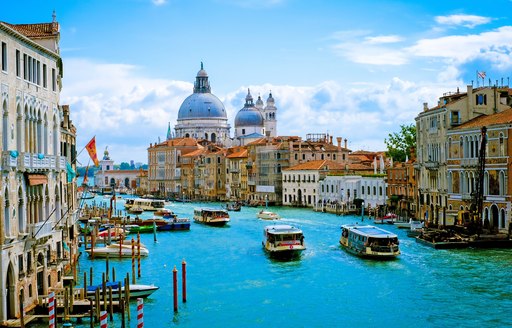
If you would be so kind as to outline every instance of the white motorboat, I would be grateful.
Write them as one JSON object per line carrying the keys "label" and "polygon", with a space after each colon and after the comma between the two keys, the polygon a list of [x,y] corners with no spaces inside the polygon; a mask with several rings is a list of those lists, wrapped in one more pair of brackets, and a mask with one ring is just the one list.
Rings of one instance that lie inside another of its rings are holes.
{"label": "white motorboat", "polygon": [[280,217],[277,213],[265,210],[260,210],[262,211],[258,212],[257,216],[259,219],[268,220],[276,220],[280,219]]}
{"label": "white motorboat", "polygon": [[[97,247],[86,249],[85,252],[91,256],[102,258],[106,258],[107,256],[111,258],[132,258],[132,249],[131,245],[114,243],[103,247]],[[149,252],[147,248],[140,246],[140,256],[148,256]],[[134,256],[138,256],[139,252],[139,247],[136,246],[134,250]]]}
{"label": "white motorboat", "polygon": [[[129,284],[129,289],[130,299],[142,298],[146,298],[160,288],[153,285],[133,284]],[[119,282],[106,282],[106,288],[112,287],[112,292],[113,298],[118,298],[119,294]],[[87,295],[91,296],[95,294],[96,290],[99,290],[101,295],[104,286],[100,285],[87,286]],[[124,293],[125,287],[123,284],[121,287],[121,293]]]}

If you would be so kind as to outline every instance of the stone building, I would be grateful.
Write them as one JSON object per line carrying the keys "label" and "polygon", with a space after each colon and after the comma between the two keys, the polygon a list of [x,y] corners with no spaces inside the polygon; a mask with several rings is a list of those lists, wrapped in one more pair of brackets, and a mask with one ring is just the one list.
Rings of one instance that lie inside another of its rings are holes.
{"label": "stone building", "polygon": [[510,171],[512,150],[511,126],[512,122],[512,109],[508,109],[498,113],[489,115],[483,115],[458,126],[448,131],[447,168],[447,184],[448,202],[446,210],[446,221],[439,224],[453,224],[459,220],[458,224],[465,224],[462,213],[471,211],[471,207],[474,195],[477,189],[480,144],[482,140],[482,127],[486,127],[486,146],[485,150],[486,156],[483,174],[483,203],[481,216],[483,227],[495,230],[508,229],[510,221],[512,181],[508,177]]}
{"label": "stone building", "polygon": [[31,311],[38,303],[38,296],[47,295],[50,287],[62,287],[65,276],[76,257],[76,230],[73,224],[76,200],[76,187],[74,183],[75,129],[69,118],[69,107],[59,106],[62,74],[62,62],[59,52],[59,25],[54,16],[52,23],[30,24],[11,24],[0,21],[0,104],[2,111],[0,128],[1,136],[1,171],[0,190],[3,198],[0,204],[0,250],[1,254],[0,277],[0,324],[20,316],[20,306],[25,313]]}
{"label": "stone building", "polygon": [[[509,86],[500,86],[474,88],[468,84],[466,92],[447,93],[440,97],[437,106],[430,108],[425,102],[423,111],[416,117],[417,147],[416,177],[418,182],[418,191],[417,218],[425,219],[430,222],[445,222],[448,203],[448,172],[447,168],[448,152],[448,131],[481,115],[490,115],[508,109],[512,101]],[[477,144],[477,139],[469,138],[467,142]],[[466,156],[463,160],[471,158]],[[471,154],[466,152],[465,156]]]}

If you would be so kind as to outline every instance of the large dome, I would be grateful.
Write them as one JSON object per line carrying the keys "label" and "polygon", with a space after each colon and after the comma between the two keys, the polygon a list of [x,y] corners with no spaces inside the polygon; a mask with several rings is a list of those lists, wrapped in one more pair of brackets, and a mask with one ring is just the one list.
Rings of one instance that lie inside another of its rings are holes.
{"label": "large dome", "polygon": [[210,93],[194,93],[185,99],[180,107],[178,114],[178,120],[194,119],[201,119],[205,118],[210,119],[216,119],[220,118],[223,119],[227,119],[227,116],[225,108],[222,102],[214,95]]}

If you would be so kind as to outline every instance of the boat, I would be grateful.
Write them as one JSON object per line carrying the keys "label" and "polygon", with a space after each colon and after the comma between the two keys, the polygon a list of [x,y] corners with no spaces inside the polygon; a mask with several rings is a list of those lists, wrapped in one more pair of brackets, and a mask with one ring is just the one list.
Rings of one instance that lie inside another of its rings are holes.
{"label": "boat", "polygon": [[127,211],[128,213],[138,215],[143,213],[145,211],[140,207],[131,206],[131,207],[127,209]]}
{"label": "boat", "polygon": [[186,218],[172,218],[164,225],[157,226],[157,230],[160,231],[167,231],[186,230],[190,230],[190,219]]}
{"label": "boat", "polygon": [[230,220],[229,214],[228,214],[227,210],[222,209],[204,208],[195,208],[194,211],[194,219],[197,223],[201,223],[213,226],[223,226],[227,224]]}
{"label": "boat", "polygon": [[[144,210],[142,211],[154,211],[165,210],[165,204],[164,200],[154,199],[141,198],[137,198],[133,200],[132,208],[133,207],[138,207],[142,209]],[[126,208],[126,204],[125,202],[125,206]]]}
{"label": "boat", "polygon": [[231,211],[240,211],[242,206],[241,203],[237,202],[233,203],[230,203],[226,204],[226,210]]}
{"label": "boat", "polygon": [[[133,284],[129,284],[129,293],[130,299],[142,298],[146,298],[159,289],[159,287],[152,285]],[[118,298],[119,294],[119,282],[106,282],[104,286],[108,289],[112,286],[112,295],[114,299]],[[100,292],[100,296],[103,291],[103,284],[97,285],[87,286],[87,296],[93,296],[97,290],[101,291]],[[121,283],[121,292],[123,295],[125,287],[123,283]]]}
{"label": "boat", "polygon": [[265,210],[260,210],[262,211],[258,212],[257,216],[259,219],[268,220],[276,220],[280,219],[280,217],[277,213]]}
{"label": "boat", "polygon": [[126,199],[125,202],[124,206],[127,210],[131,208],[133,205],[135,199],[133,198],[128,198],[130,199]]}
{"label": "boat", "polygon": [[399,245],[399,241],[397,235],[383,229],[369,225],[350,225],[343,225],[340,239],[340,243],[343,248],[349,252],[364,258],[385,259],[391,259],[395,258],[400,254]]}
{"label": "boat", "polygon": [[407,229],[407,236],[411,237],[415,237],[419,236],[422,232],[423,231],[424,223],[420,221],[416,220],[410,220],[410,227],[408,231]]}
{"label": "boat", "polygon": [[[102,247],[94,247],[94,249],[89,248],[84,251],[90,256],[94,253],[94,257],[101,258],[109,257],[114,258],[121,258],[132,257],[132,249],[131,245],[125,244],[112,243],[112,244]],[[140,247],[140,256],[148,256],[149,252],[147,248],[143,247]],[[139,247],[135,246],[135,256],[138,256],[139,252]]]}
{"label": "boat", "polygon": [[304,238],[302,230],[290,225],[270,225],[264,227],[263,235],[264,239],[262,243],[265,250],[271,257],[283,259],[292,259],[298,257],[306,248],[304,241]]}
{"label": "boat", "polygon": [[165,209],[160,209],[154,212],[155,217],[156,216],[167,217],[167,218],[174,217],[175,215],[172,210],[164,208]]}
{"label": "boat", "polygon": [[397,215],[392,213],[388,213],[388,214],[382,217],[377,218],[374,220],[374,224],[393,224],[395,223],[398,217]]}
{"label": "boat", "polygon": [[423,223],[421,221],[415,220],[411,218],[410,220],[406,222],[404,221],[398,221],[394,222],[394,226],[395,226],[400,229],[410,229],[413,224],[417,225],[415,226],[421,225],[421,227],[423,227]]}

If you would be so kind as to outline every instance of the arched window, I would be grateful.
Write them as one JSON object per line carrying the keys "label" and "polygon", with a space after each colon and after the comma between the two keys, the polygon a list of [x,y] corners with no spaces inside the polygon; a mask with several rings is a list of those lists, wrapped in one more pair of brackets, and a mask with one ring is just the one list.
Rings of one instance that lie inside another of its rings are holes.
{"label": "arched window", "polygon": [[502,133],[500,133],[499,142],[499,156],[505,156],[504,138],[504,137]]}

